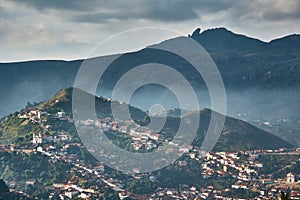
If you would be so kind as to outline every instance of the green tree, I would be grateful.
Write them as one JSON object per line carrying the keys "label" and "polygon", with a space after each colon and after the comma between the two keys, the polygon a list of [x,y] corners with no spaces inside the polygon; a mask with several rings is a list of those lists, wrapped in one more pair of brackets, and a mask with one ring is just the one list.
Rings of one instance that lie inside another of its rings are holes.
{"label": "green tree", "polygon": [[0,180],[0,200],[4,200],[8,198],[7,197],[9,194],[9,189],[6,185],[4,181],[1,179]]}
{"label": "green tree", "polygon": [[5,183],[1,178],[0,180],[0,194],[4,194],[9,192],[9,188],[8,188]]}

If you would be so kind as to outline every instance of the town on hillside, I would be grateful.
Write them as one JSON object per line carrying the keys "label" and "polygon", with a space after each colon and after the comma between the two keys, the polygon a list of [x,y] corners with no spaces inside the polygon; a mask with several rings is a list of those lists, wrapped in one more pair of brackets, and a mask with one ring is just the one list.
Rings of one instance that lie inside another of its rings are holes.
{"label": "town on hillside", "polygon": [[[85,147],[79,142],[72,140],[71,136],[61,131],[56,132],[52,129],[55,125],[50,123],[52,118],[65,123],[73,123],[72,119],[63,110],[52,114],[42,110],[27,109],[20,112],[17,116],[20,119],[26,120],[22,123],[33,123],[43,129],[44,133],[33,133],[31,137],[31,144],[25,148],[19,145],[0,145],[0,153],[21,154],[27,155],[36,154],[47,160],[50,163],[68,163],[70,166],[68,173],[72,174],[71,178],[62,182],[55,182],[49,186],[42,186],[42,180],[29,178],[22,183],[17,182],[11,178],[5,180],[11,191],[27,195],[25,191],[18,190],[20,184],[26,187],[41,187],[48,195],[48,199],[55,199],[54,197],[64,200],[76,198],[81,199],[103,199],[104,193],[99,192],[99,187],[109,188],[117,194],[117,198],[122,199],[130,198],[135,199],[277,199],[282,191],[289,191],[291,195],[291,199],[300,199],[300,175],[299,171],[288,171],[294,166],[300,166],[300,148],[294,149],[281,148],[272,150],[263,150],[259,149],[253,150],[233,152],[204,152],[197,146],[189,145],[182,149],[184,159],[179,159],[171,165],[179,167],[188,167],[191,161],[196,163],[197,170],[201,172],[199,177],[211,184],[204,186],[196,184],[179,184],[175,187],[156,187],[155,189],[140,193],[136,193],[128,189],[127,179],[138,181],[146,179],[148,184],[156,184],[159,177],[157,173],[136,173],[135,175],[125,178],[120,175],[113,175],[112,171],[106,167],[99,161],[83,159],[79,154],[80,151],[74,151],[74,149],[84,151]],[[117,122],[108,117],[94,121],[90,120],[82,121],[83,124],[88,125],[92,124],[104,130],[125,135],[131,139],[130,145],[130,149],[134,151],[145,150],[149,151],[164,143],[169,142],[164,136],[156,132],[140,126],[130,124],[130,122],[124,121]],[[230,184],[225,186],[213,186],[219,179],[226,179],[230,180]],[[287,163],[275,163],[277,157],[283,158],[288,156]],[[271,172],[267,171],[274,165],[280,166]]]}

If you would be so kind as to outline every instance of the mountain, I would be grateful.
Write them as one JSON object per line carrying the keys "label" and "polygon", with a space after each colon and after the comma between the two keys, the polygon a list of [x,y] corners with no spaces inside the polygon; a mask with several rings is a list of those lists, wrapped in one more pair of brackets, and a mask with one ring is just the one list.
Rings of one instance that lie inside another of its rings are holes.
{"label": "mountain", "polygon": [[[224,28],[217,28],[194,33],[191,37],[202,45],[211,55],[221,73],[227,88],[246,89],[250,87],[255,87],[271,89],[285,88],[298,89],[300,88],[299,72],[300,46],[300,35],[291,35],[274,40],[268,43],[242,35],[234,33]],[[24,106],[24,102],[39,102],[50,98],[57,91],[63,88],[72,86],[77,72],[83,60],[72,61],[68,62],[64,61],[49,61],[35,61],[12,63],[0,63],[0,88],[2,92],[2,98],[0,108],[0,113],[8,113]],[[126,54],[122,57],[124,61],[137,62],[143,63],[158,55],[149,54],[149,50],[147,48],[141,51]],[[186,74],[193,77],[193,71],[189,70]],[[126,69],[126,66],[119,66],[117,70]],[[164,43],[173,41],[177,38],[163,42]],[[180,62],[178,59],[172,62]],[[11,104],[7,107],[7,102]],[[270,70],[271,76],[268,74]],[[6,106],[3,106],[2,101]]]}
{"label": "mountain", "polygon": [[285,54],[289,53],[293,54],[297,53],[298,55],[300,54],[299,50],[300,42],[300,35],[298,34],[293,34],[281,38],[275,39],[271,41],[267,44],[268,48],[273,50],[274,51],[280,52]]}
{"label": "mountain", "polygon": [[212,29],[206,30],[201,33],[197,31],[192,34],[191,37],[201,44],[207,51],[211,52],[215,52],[219,53],[226,54],[234,53],[239,54],[247,52],[252,51],[261,47],[266,44],[266,43],[257,39],[252,38],[242,35],[233,33],[225,28],[215,28],[217,29]]}
{"label": "mountain", "polygon": [[[216,64],[222,76],[226,88],[228,115],[252,122],[269,122],[273,125],[279,121],[287,120],[299,127],[300,114],[300,95],[299,91],[300,87],[300,35],[295,34],[276,39],[269,42],[264,42],[257,39],[234,33],[224,28],[218,28],[202,31],[198,28],[190,37],[200,43],[208,52]],[[26,106],[27,102],[31,103],[44,101],[50,98],[59,90],[72,86],[82,60],[68,62],[64,61],[36,61],[0,64],[0,89],[1,93],[0,110],[0,118]],[[195,72],[189,65],[177,56],[169,57],[169,54],[159,51],[152,51],[149,47],[140,51],[124,54],[110,66],[101,82],[103,87],[97,91],[97,95],[110,97],[113,86],[125,72],[138,65],[156,60],[161,63],[175,68],[190,81],[201,101],[201,108],[210,107],[210,97],[202,77]],[[140,88],[132,99],[131,105],[147,110],[152,103],[164,103],[168,110],[177,107],[176,102],[170,101],[169,94],[165,89],[154,86]],[[300,138],[298,128],[290,130],[288,124],[283,124],[284,131],[275,131],[276,134],[284,137],[292,131],[295,144],[300,144]],[[180,38],[174,38],[156,45],[171,44]],[[99,62],[104,58],[99,57]],[[181,91],[184,96],[185,91]],[[291,138],[289,135],[286,139]]]}
{"label": "mountain", "polygon": [[215,29],[210,29],[200,32],[200,29],[195,30],[191,36],[195,40],[203,46],[207,51],[212,53],[229,54],[247,55],[248,54],[258,53],[263,55],[270,54],[276,54],[281,53],[286,55],[289,54],[293,54],[299,56],[300,34],[294,34],[275,39],[269,42],[265,42],[258,39],[253,38],[243,35],[234,33],[226,28],[213,28]]}
{"label": "mountain", "polygon": [[[216,151],[236,151],[252,149],[275,149],[281,147],[294,147],[291,144],[276,136],[258,128],[246,122],[230,117],[226,117],[224,129],[214,149]],[[52,134],[49,130],[45,131],[39,123],[34,123],[25,119],[19,118],[18,114],[26,113],[33,109],[38,109],[46,112],[54,116],[59,111],[65,111],[68,116],[72,116],[71,110],[72,100],[72,88],[68,88],[60,91],[51,99],[40,104],[33,108],[29,108],[18,113],[13,114],[3,120],[0,125],[0,131],[2,132],[2,136],[1,140],[21,144],[30,142],[33,133],[37,133]],[[171,139],[175,134],[181,121],[192,122],[198,114],[201,120],[200,120],[198,132],[193,144],[201,147],[209,123],[211,119],[211,113],[215,112],[208,109],[205,109],[200,111],[187,112],[181,117],[169,116],[166,120],[164,127],[160,132]],[[56,119],[45,118],[47,123],[51,125],[51,130],[56,131],[62,131],[69,134],[72,137],[76,138],[77,136],[76,130],[73,124],[68,121],[63,121]],[[107,117],[113,117],[111,110],[111,101],[102,97],[94,97],[96,101],[96,109],[98,118],[103,119]],[[132,117],[136,122],[141,122],[146,120],[148,114],[137,108],[130,106],[129,110]],[[116,110],[124,109],[127,105],[116,102]],[[87,97],[92,97],[88,92],[78,91]],[[155,116],[154,121],[156,117],[160,121],[160,116]],[[220,116],[221,114],[215,113]]]}
{"label": "mountain", "polygon": [[[236,34],[224,28],[206,30],[201,33],[190,36],[201,44],[211,55],[222,75],[227,89],[245,89],[249,88],[274,89],[300,89],[300,84],[299,76],[300,70],[299,64],[300,54],[299,35],[292,35],[277,39],[268,43],[242,35]],[[74,80],[82,60],[68,62],[62,61],[36,61],[12,63],[4,63],[0,64],[0,88],[2,92],[2,98],[0,108],[0,114],[4,115],[23,107],[25,102],[37,102],[45,100],[51,97],[56,91],[73,85]],[[118,69],[111,71],[107,79],[111,79],[115,72],[119,71],[123,72],[133,67],[133,64],[144,63],[154,57],[159,60],[158,56],[165,58],[164,55],[153,55],[147,48],[141,51],[125,54],[120,62],[116,63]],[[168,64],[178,63],[183,64],[182,68],[186,70],[186,75],[197,80],[202,78],[194,77],[195,73],[186,66],[179,60],[175,58],[173,62]],[[197,87],[203,87],[201,80]],[[128,67],[128,63],[133,63],[129,66]],[[176,39],[165,42],[171,42]]]}

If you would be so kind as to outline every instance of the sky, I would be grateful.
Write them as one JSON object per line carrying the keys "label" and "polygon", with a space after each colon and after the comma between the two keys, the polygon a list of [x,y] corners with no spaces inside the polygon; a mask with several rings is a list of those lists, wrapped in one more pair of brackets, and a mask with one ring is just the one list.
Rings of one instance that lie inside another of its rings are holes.
{"label": "sky", "polygon": [[[0,0],[0,62],[10,62],[28,60],[53,59],[72,60],[82,58],[86,58],[97,45],[113,35],[132,29],[147,27],[159,27],[179,31],[184,35],[188,35],[199,27],[203,30],[218,27],[224,27],[234,32],[267,41],[287,35],[300,32],[300,0],[294,0],[189,0],[75,0]],[[137,35],[132,43],[138,43],[146,39],[144,34]],[[158,42],[171,36],[167,34],[163,37],[157,38]],[[111,53],[119,53],[112,50]]]}

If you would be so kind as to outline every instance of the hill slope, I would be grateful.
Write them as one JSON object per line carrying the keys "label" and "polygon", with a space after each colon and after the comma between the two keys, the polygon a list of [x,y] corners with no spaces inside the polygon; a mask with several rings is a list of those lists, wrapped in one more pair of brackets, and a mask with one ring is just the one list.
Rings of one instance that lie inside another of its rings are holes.
{"label": "hill slope", "polygon": [[[221,135],[214,149],[217,151],[235,151],[253,149],[273,149],[281,147],[292,147],[292,145],[278,137],[245,122],[231,117],[226,117],[225,126]],[[41,124],[37,123],[27,122],[24,124],[26,120],[18,118],[18,113],[11,115],[1,122],[0,126],[0,130],[3,134],[2,137],[2,142],[5,139],[16,143],[25,141],[30,142],[31,135],[38,132],[51,134],[51,130],[46,131],[41,128]],[[72,115],[71,110],[72,88],[59,91],[52,99],[38,105],[35,109],[41,110],[53,115],[59,111],[64,110],[70,118]],[[198,132],[193,144],[201,147],[201,145],[210,120],[212,111],[208,109],[205,109],[201,111],[184,113],[186,114],[182,118],[191,119],[200,114],[200,122]],[[62,130],[73,137],[77,137],[76,131],[73,125],[68,121],[61,122],[59,119],[53,119],[47,118],[48,123],[51,123],[52,131]],[[101,97],[96,97],[96,107],[98,118],[103,119],[106,117],[112,117],[110,103],[110,101]],[[169,116],[163,129],[161,132],[164,133],[167,131],[169,135],[174,136],[180,122],[180,118],[173,116]],[[130,107],[131,116],[136,120],[142,121],[146,118],[147,114],[139,109],[132,107]],[[124,109],[126,105],[124,104],[119,104],[118,109]],[[21,112],[29,112],[25,110]]]}
{"label": "hill slope", "polygon": [[[284,140],[272,134],[244,121],[227,116],[225,121],[225,125],[222,133],[214,149],[214,150],[219,151],[223,150],[228,151],[232,151],[238,149],[244,149],[242,150],[251,149],[275,149],[281,147],[292,147],[292,145]],[[212,110],[205,109],[201,111],[201,126],[207,131],[207,123],[210,119]]]}

